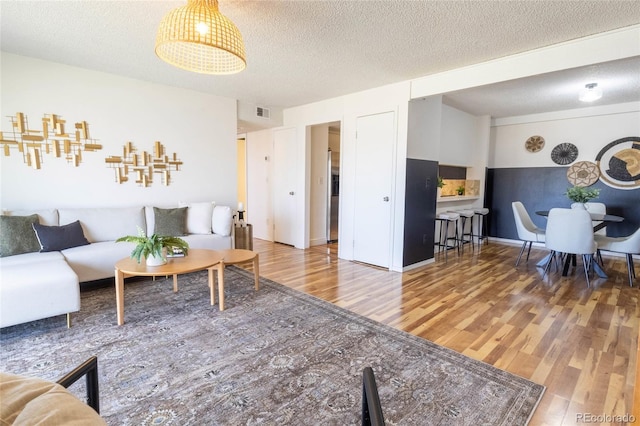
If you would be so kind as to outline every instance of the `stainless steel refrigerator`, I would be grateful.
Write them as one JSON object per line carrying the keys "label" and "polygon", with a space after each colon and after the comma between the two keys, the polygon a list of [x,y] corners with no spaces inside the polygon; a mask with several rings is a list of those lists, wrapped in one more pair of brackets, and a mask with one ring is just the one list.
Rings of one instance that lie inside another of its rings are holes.
{"label": "stainless steel refrigerator", "polygon": [[339,152],[333,152],[329,149],[328,153],[327,170],[327,178],[328,182],[327,189],[327,242],[338,242],[338,227],[339,193]]}

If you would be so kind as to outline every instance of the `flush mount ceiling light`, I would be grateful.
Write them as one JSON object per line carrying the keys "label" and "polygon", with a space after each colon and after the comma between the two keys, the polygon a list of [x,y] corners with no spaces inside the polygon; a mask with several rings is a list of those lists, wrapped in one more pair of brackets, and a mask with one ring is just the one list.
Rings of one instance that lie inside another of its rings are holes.
{"label": "flush mount ceiling light", "polygon": [[602,97],[602,90],[598,87],[597,83],[590,83],[585,85],[585,88],[581,90],[579,96],[579,100],[583,102],[592,102]]}
{"label": "flush mount ceiling light", "polygon": [[158,57],[170,64],[185,70],[207,74],[232,74],[242,71],[246,66],[246,61],[244,45],[241,33],[233,22],[219,12],[218,5],[218,0],[188,0],[188,4],[173,10],[166,15],[161,22],[158,30],[155,47],[155,51]]}

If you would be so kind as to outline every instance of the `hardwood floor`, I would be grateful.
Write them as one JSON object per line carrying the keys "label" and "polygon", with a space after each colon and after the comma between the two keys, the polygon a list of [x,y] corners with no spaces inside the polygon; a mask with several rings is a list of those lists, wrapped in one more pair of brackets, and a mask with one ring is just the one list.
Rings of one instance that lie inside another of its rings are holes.
{"label": "hardwood floor", "polygon": [[546,386],[547,390],[531,421],[531,425],[572,425],[588,423],[579,419],[580,414],[615,416],[633,415],[634,389],[638,390],[638,341],[640,318],[640,283],[636,280],[634,288],[629,288],[624,258],[605,258],[605,269],[609,275],[608,280],[593,278],[588,289],[579,261],[577,270],[565,278],[553,270],[545,279],[536,264],[547,252],[533,248],[529,262],[514,265],[520,247],[493,242],[472,253],[468,246],[460,257],[450,252],[446,265],[443,257],[436,257],[436,263],[403,273],[398,273],[337,258],[336,245],[317,246],[304,250],[254,239],[254,250],[260,253],[260,274],[264,277],[328,301],[349,310],[429,340]]}

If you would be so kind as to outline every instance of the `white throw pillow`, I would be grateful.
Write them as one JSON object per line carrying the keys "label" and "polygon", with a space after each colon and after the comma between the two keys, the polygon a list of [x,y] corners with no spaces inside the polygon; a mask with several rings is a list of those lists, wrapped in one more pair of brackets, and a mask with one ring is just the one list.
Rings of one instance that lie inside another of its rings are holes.
{"label": "white throw pillow", "polygon": [[187,207],[187,217],[186,221],[187,231],[190,234],[212,234],[212,217],[215,204],[214,202],[202,202],[192,203],[178,202],[179,207]]}
{"label": "white throw pillow", "polygon": [[213,210],[212,225],[213,233],[223,236],[227,236],[231,235],[232,228],[233,222],[233,213],[232,209],[228,206],[215,206]]}

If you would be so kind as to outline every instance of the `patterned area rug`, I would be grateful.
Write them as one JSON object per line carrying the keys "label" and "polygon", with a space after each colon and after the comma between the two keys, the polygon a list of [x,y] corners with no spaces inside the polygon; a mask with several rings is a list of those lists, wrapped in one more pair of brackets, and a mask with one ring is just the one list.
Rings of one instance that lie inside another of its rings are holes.
{"label": "patterned area rug", "polygon": [[[36,376],[54,381],[92,355],[98,355],[101,413],[110,425],[218,425],[290,425],[314,424],[341,425],[360,424],[362,369],[370,365],[374,370],[387,425],[526,425],[544,391],[544,387],[409,334],[378,323],[263,278],[259,292],[254,291],[251,273],[232,267],[225,272],[226,311],[210,306],[206,272],[179,276],[179,293],[172,293],[172,279],[133,281],[125,285],[125,325],[116,326],[115,291],[112,286],[82,292],[82,310],[75,315],[73,327],[67,330],[63,316],[1,329],[0,369],[10,373]],[[72,386],[73,392],[83,397],[83,381]]]}

